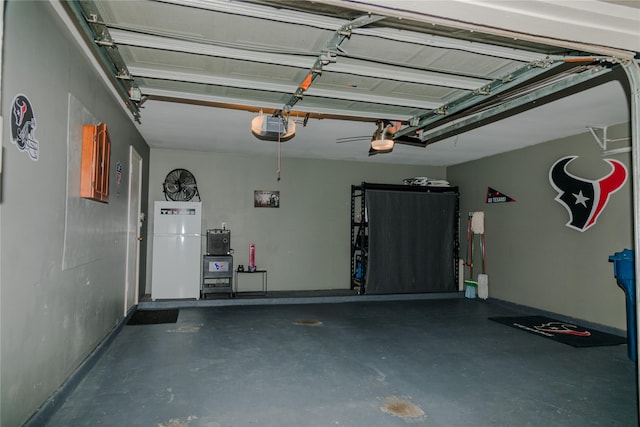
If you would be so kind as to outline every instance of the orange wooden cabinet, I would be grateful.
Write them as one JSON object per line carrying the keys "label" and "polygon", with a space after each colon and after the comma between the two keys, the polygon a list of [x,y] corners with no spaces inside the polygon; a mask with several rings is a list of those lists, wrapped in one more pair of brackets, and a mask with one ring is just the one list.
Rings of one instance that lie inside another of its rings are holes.
{"label": "orange wooden cabinet", "polygon": [[80,196],[89,199],[105,203],[108,203],[109,191],[110,156],[111,144],[106,125],[104,122],[96,125],[83,125],[82,159],[81,164],[81,183]]}

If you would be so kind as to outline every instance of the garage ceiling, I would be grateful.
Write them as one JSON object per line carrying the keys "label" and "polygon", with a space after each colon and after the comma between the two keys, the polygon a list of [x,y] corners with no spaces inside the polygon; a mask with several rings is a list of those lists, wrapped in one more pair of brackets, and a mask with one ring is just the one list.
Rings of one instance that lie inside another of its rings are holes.
{"label": "garage ceiling", "polygon": [[[274,156],[279,143],[257,139],[250,131],[251,121],[261,111],[291,119],[296,124],[295,138],[280,145],[282,156],[406,164],[451,165],[586,131],[588,126],[605,127],[629,121],[628,102],[622,85],[614,79],[621,61],[632,60],[640,47],[640,9],[637,2],[562,1],[481,1],[461,0],[417,2],[403,1],[274,1],[168,0],[160,1],[98,1],[62,2],[54,6],[101,71],[151,147]],[[388,128],[396,143],[391,153],[370,155],[370,141],[379,121]]]}

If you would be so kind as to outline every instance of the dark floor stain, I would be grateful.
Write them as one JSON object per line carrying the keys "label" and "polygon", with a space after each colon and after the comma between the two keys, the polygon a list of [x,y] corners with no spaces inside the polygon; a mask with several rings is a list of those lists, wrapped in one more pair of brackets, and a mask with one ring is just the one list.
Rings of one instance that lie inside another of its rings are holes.
{"label": "dark floor stain", "polygon": [[304,320],[298,320],[294,322],[296,325],[311,326],[321,326],[322,324],[323,323],[317,320],[310,320],[306,319]]}
{"label": "dark floor stain", "polygon": [[158,422],[157,427],[188,427],[191,421],[199,420],[197,416],[188,416],[187,418],[183,419],[173,418],[169,420],[165,423],[159,423]]}
{"label": "dark floor stain", "polygon": [[384,412],[388,414],[403,418],[425,418],[425,412],[418,406],[406,400],[401,399],[395,396],[391,396],[384,399],[381,409]]}

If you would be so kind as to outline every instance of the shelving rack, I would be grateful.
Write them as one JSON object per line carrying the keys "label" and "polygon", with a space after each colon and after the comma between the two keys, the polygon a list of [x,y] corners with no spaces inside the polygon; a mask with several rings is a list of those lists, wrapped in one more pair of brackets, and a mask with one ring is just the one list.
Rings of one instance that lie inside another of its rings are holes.
{"label": "shelving rack", "polygon": [[454,268],[452,272],[456,284],[458,282],[459,274],[458,264],[459,252],[459,223],[460,219],[459,208],[459,191],[457,186],[428,186],[385,184],[363,182],[359,185],[351,185],[351,215],[350,226],[351,231],[350,241],[351,247],[350,274],[351,290],[357,290],[359,294],[364,294],[366,290],[366,283],[369,253],[369,232],[366,202],[366,194],[368,190],[378,190],[412,192],[431,193],[455,193],[455,229],[453,235],[454,239],[452,256]]}
{"label": "shelving rack", "polygon": [[202,260],[202,271],[201,294],[203,299],[206,299],[208,294],[226,293],[230,297],[234,297],[233,282],[233,257],[230,255],[203,255]]}
{"label": "shelving rack", "polygon": [[[351,276],[351,290],[356,290],[363,295],[366,275],[367,255],[368,246],[367,241],[368,236],[366,216],[365,193],[366,183],[363,182],[360,186],[352,185],[351,188]],[[356,205],[359,198],[359,206]]]}

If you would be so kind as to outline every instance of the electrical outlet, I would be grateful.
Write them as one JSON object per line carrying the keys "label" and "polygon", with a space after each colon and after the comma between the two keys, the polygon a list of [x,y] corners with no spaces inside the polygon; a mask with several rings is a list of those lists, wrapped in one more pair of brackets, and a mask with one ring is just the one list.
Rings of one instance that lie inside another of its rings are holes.
{"label": "electrical outlet", "polygon": [[222,229],[227,229],[227,224],[226,222],[222,222],[221,225],[222,225]]}

